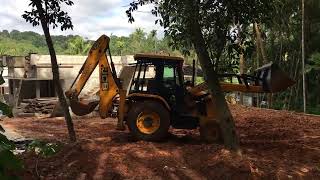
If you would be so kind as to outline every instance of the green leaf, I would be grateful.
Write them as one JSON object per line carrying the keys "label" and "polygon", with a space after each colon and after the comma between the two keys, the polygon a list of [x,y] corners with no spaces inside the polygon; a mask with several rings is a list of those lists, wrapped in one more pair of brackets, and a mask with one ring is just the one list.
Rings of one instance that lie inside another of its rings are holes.
{"label": "green leaf", "polygon": [[9,150],[13,150],[15,146],[14,145],[12,142],[7,139],[7,137],[2,134],[0,134],[0,151]]}
{"label": "green leaf", "polygon": [[7,150],[3,151],[0,151],[0,168],[3,167],[7,170],[20,170],[22,169],[22,165],[21,161],[17,159],[11,151]]}
{"label": "green leaf", "polygon": [[4,103],[0,102],[0,109],[4,115],[5,115],[9,117],[13,117],[13,115],[11,107]]}
{"label": "green leaf", "polygon": [[21,170],[23,166],[22,167],[22,162],[16,158],[14,154],[12,152],[13,149],[15,149],[15,145],[10,141],[7,138],[7,137],[2,134],[0,134],[0,179],[3,180],[9,179],[7,180],[19,179],[18,177],[14,176],[8,176],[7,173],[12,173],[12,172]]}
{"label": "green leaf", "polygon": [[28,150],[31,151],[36,151],[34,152],[42,156],[47,157],[51,156],[55,154],[59,151],[60,147],[58,144],[42,142],[43,141],[33,140],[28,146]]}
{"label": "green leaf", "polygon": [[5,82],[5,81],[2,75],[0,73],[0,85],[4,84]]}

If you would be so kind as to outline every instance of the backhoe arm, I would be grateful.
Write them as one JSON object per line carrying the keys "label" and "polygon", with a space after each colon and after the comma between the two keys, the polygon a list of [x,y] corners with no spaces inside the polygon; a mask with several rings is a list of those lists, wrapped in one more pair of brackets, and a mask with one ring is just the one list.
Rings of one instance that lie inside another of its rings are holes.
{"label": "backhoe arm", "polygon": [[[114,97],[119,91],[118,85],[116,83],[116,73],[114,72],[114,68],[111,68],[106,55],[106,52],[109,48],[109,39],[106,35],[102,35],[93,45],[85,62],[79,71],[79,73],[70,88],[65,94],[69,98],[72,111],[77,115],[81,116],[89,113],[93,111],[95,107],[99,104],[99,113],[102,118],[106,118]],[[99,73],[100,89],[99,91],[100,101],[93,102],[89,102],[79,101],[78,97],[89,78],[95,69],[99,64]]]}
{"label": "backhoe arm", "polygon": [[[256,70],[254,75],[248,75],[244,74],[240,75],[234,74],[223,74],[219,76],[223,77],[227,77],[231,78],[236,77],[238,80],[238,84],[236,84],[225,82],[220,82],[221,89],[225,92],[230,92],[235,91],[249,93],[274,93],[284,91],[295,83],[292,79],[275,64],[271,62],[261,67]],[[188,89],[188,91],[192,94],[196,96],[200,95],[205,94],[208,89],[207,83],[203,83]]]}

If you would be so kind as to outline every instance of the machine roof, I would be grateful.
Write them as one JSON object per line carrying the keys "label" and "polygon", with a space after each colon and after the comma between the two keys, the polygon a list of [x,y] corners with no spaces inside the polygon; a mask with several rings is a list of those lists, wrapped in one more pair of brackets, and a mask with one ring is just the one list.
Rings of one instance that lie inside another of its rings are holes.
{"label": "machine roof", "polygon": [[184,59],[182,57],[174,56],[159,54],[152,54],[142,53],[138,53],[140,54],[135,54],[134,57],[135,60],[144,59],[163,59],[167,60],[180,61],[184,61]]}

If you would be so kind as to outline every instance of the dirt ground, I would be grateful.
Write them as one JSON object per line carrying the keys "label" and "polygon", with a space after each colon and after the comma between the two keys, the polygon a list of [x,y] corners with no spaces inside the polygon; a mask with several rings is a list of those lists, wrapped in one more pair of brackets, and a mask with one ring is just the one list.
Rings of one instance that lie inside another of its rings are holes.
{"label": "dirt ground", "polygon": [[320,117],[289,112],[236,106],[232,106],[231,109],[235,118],[241,146],[242,156],[224,149],[223,145],[213,144],[206,144],[200,141],[198,130],[171,130],[172,134],[166,142],[159,143],[147,142],[134,142],[127,131],[115,131],[116,121],[113,119],[107,119],[91,118],[74,120],[75,127],[79,143],[68,145],[67,130],[63,119],[53,118],[24,118],[8,119],[0,122],[5,128],[9,128],[27,137],[53,142],[59,142],[64,144],[60,152],[49,158],[38,157],[30,153],[24,154],[19,157],[24,161],[25,169],[21,174],[22,179],[57,179],[320,179]]}

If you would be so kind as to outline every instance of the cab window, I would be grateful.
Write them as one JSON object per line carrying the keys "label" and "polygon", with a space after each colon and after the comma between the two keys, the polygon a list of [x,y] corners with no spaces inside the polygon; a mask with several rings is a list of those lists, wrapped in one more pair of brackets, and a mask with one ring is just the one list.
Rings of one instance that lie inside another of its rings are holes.
{"label": "cab window", "polygon": [[163,71],[163,80],[166,84],[166,82],[170,82],[170,84],[179,85],[179,78],[177,77],[178,75],[177,71],[175,66],[173,66],[165,65]]}

